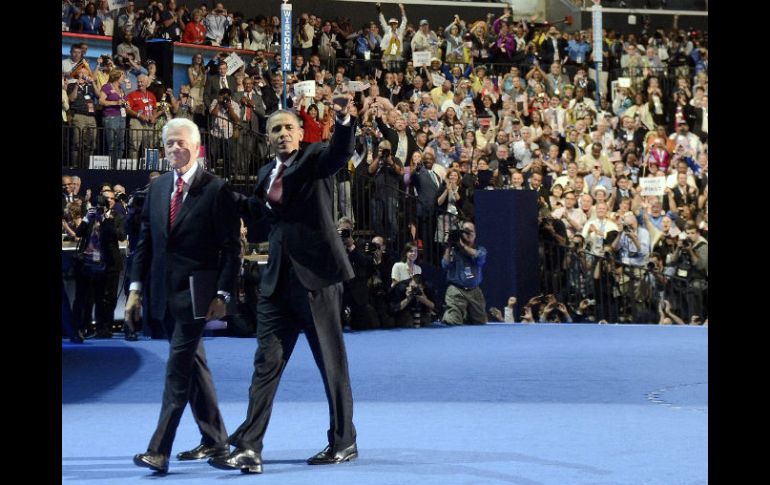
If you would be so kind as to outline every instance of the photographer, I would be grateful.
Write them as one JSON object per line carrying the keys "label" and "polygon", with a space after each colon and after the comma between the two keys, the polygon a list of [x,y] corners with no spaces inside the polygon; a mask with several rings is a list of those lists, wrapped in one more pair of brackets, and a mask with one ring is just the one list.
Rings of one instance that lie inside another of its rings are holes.
{"label": "photographer", "polygon": [[384,140],[378,145],[377,156],[373,158],[368,167],[368,173],[374,180],[374,189],[371,202],[373,227],[376,233],[385,234],[390,241],[397,240],[398,222],[397,224],[399,191],[403,191],[403,162],[393,155],[390,142]]}
{"label": "photographer", "polygon": [[373,272],[373,262],[371,253],[366,253],[367,246],[360,247],[356,245],[352,237],[352,233],[354,226],[352,220],[347,217],[341,217],[337,224],[337,230],[340,236],[354,272],[354,278],[343,282],[343,325],[349,324],[351,329],[358,330],[370,329],[379,327],[379,319],[375,310],[369,302],[369,290],[367,283]]}
{"label": "photographer", "polygon": [[695,221],[687,221],[685,228],[685,237],[679,240],[673,258],[677,262],[676,269],[676,276],[681,291],[683,290],[687,305],[687,312],[679,311],[680,314],[705,318],[708,312],[704,302],[707,302],[706,293],[708,286],[708,242],[701,236]]}
{"label": "photographer", "polygon": [[[87,215],[82,220],[76,231],[76,235],[80,238],[75,259],[76,295],[73,306],[75,334],[72,338],[72,342],[81,342],[91,322],[92,309],[95,305],[96,331],[95,338],[111,338],[114,313],[117,302],[117,294],[119,275],[122,268],[122,259],[119,248],[119,241],[127,239],[123,227],[123,217],[114,212],[115,198],[113,191],[104,191],[97,199],[96,207],[89,209]],[[132,335],[127,333],[127,339],[132,341]]]}
{"label": "photographer", "polygon": [[476,237],[475,226],[472,222],[463,222],[461,230],[450,231],[449,238],[450,243],[444,253],[442,260],[442,268],[446,270],[448,285],[445,297],[446,310],[443,316],[443,322],[449,325],[461,325],[466,321],[482,324],[487,322],[486,302],[483,294],[479,286],[482,281],[482,269],[486,261],[487,251],[483,246],[476,247],[475,242]]}
{"label": "photographer", "polygon": [[396,327],[403,328],[417,328],[421,326],[429,326],[432,320],[431,313],[435,306],[433,301],[435,298],[432,289],[425,284],[421,274],[415,274],[409,279],[402,281],[392,288],[390,295],[390,305],[391,311],[394,316]]}
{"label": "photographer", "polygon": [[650,251],[650,236],[647,230],[639,225],[636,218],[633,213],[629,211],[623,215],[622,229],[619,234],[612,243],[612,248],[618,255],[621,261],[625,265],[630,265],[640,267],[646,264]]}
{"label": "photographer", "polygon": [[236,158],[235,137],[236,125],[240,125],[241,108],[239,104],[232,99],[232,91],[226,87],[219,90],[217,98],[211,102],[210,111],[211,116],[209,121],[210,133],[212,137],[210,141],[210,162],[212,167],[216,167],[219,159],[223,161],[224,176],[230,176],[230,165]]}
{"label": "photographer", "polygon": [[381,236],[374,236],[371,241],[366,242],[362,245],[366,255],[371,257],[372,261],[372,271],[367,281],[367,285],[369,293],[369,302],[375,311],[379,328],[392,328],[394,325],[394,320],[388,311],[388,305],[387,296],[390,289],[390,279],[394,262],[387,250],[385,239]]}

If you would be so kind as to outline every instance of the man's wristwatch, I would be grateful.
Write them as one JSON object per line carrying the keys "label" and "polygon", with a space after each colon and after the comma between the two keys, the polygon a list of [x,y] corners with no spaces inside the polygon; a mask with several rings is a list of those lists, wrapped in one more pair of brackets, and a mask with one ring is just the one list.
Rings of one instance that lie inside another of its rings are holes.
{"label": "man's wristwatch", "polygon": [[229,304],[231,298],[228,294],[228,296],[221,294],[217,293],[214,298],[215,298],[222,300],[225,304]]}

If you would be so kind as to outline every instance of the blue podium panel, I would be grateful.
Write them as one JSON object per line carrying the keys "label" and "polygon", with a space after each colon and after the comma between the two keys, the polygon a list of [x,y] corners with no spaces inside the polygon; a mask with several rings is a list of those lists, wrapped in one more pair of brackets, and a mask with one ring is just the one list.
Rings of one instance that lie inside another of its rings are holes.
{"label": "blue podium panel", "polygon": [[518,300],[516,311],[539,292],[537,199],[535,191],[525,190],[484,190],[475,192],[474,196],[477,243],[487,249],[488,253],[481,286],[488,308],[493,306],[501,309],[506,305],[509,296],[516,296]]}

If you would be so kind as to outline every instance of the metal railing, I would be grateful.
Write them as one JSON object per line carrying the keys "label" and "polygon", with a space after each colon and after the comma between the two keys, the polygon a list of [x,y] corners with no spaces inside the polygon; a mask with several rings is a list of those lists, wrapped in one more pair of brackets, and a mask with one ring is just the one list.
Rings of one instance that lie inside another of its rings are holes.
{"label": "metal railing", "polygon": [[[62,168],[128,170],[168,170],[161,138],[161,126],[136,128],[129,125],[123,129],[78,126],[74,125],[62,125]],[[201,129],[201,144],[203,148],[206,168],[229,181],[234,185],[249,191],[255,182],[257,171],[269,157],[267,139],[265,135],[251,130],[239,123],[233,123],[227,139],[223,137],[215,130]]]}
{"label": "metal railing", "polygon": [[547,242],[540,242],[540,273],[541,293],[555,295],[559,302],[565,303],[569,308],[578,309],[585,300],[591,302],[585,311],[587,320],[597,322],[602,320],[612,323],[658,323],[661,319],[661,305],[667,318],[679,319],[688,324],[695,315],[703,322],[708,316],[708,283],[705,279],[677,277],[675,264],[656,269],[654,265],[636,266],[620,263],[613,254],[594,255],[581,248],[562,246]]}

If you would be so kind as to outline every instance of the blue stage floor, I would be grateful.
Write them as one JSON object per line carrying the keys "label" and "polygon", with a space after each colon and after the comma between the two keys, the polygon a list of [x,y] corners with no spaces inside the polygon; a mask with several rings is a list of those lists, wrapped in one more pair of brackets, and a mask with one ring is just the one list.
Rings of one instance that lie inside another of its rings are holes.
{"label": "blue stage floor", "polygon": [[[217,470],[202,462],[180,462],[172,459],[169,474],[162,478],[132,464],[132,454],[144,451],[158,419],[168,344],[162,341],[101,340],[78,345],[62,342],[62,482],[100,485],[133,484],[153,480],[190,485],[218,483],[228,479],[260,484],[439,484],[670,485],[707,483],[708,407],[708,328],[697,327],[642,325],[523,325],[515,324],[346,333],[352,380],[360,459],[333,467],[309,467],[304,460],[325,446],[328,412],[321,380],[305,340],[301,338],[282,379],[265,442],[265,474],[257,476]],[[245,416],[255,340],[219,337],[204,340],[228,433],[234,430]],[[173,453],[197,446],[200,437],[188,408],[178,430]]]}

